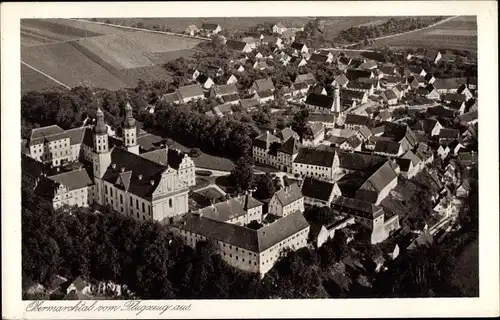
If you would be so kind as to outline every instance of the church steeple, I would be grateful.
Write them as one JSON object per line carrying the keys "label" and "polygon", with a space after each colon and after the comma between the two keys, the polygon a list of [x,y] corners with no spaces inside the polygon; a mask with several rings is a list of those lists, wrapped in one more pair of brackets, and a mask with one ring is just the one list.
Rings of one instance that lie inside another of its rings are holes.
{"label": "church steeple", "polygon": [[128,151],[139,155],[139,149],[137,143],[137,136],[136,121],[133,116],[132,107],[128,101],[125,108],[125,118],[122,126],[123,132],[123,141],[124,145]]}
{"label": "church steeple", "polygon": [[101,153],[108,152],[108,133],[107,126],[104,119],[104,115],[101,109],[99,107],[96,114],[96,123],[93,129],[94,143],[94,149],[97,153]]}

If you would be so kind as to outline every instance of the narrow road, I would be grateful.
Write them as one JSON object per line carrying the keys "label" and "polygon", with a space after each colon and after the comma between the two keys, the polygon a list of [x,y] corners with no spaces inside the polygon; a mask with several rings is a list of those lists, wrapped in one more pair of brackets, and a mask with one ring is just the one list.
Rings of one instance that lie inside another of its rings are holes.
{"label": "narrow road", "polygon": [[112,27],[120,28],[138,31],[144,31],[148,32],[164,34],[182,37],[195,39],[202,40],[211,40],[210,38],[194,36],[192,36],[180,33],[171,32],[154,30],[142,28],[132,27],[120,25],[94,21],[82,19],[78,19],[66,18],[68,20],[78,21],[81,22],[90,23],[109,26]]}
{"label": "narrow road", "polygon": [[[412,33],[417,32],[435,27],[436,26],[444,23],[461,16],[452,16],[425,27],[399,33],[382,36],[374,38],[366,39],[369,41],[374,41],[391,38]],[[341,46],[340,48],[322,48],[317,50],[337,51],[348,50],[350,49],[348,48],[355,46],[364,42],[366,40],[362,40],[357,42]],[[370,52],[374,52],[374,50],[364,49],[351,49],[351,51]]]}
{"label": "narrow road", "polygon": [[69,90],[71,90],[71,87],[59,81],[45,73],[22,61],[21,62],[22,64],[39,73],[50,79],[55,82]]}

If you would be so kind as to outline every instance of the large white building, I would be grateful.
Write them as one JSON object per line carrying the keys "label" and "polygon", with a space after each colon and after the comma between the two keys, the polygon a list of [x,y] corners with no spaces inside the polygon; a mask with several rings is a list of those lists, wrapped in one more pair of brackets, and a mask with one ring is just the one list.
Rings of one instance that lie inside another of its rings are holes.
{"label": "large white building", "polygon": [[212,243],[224,261],[241,270],[254,273],[258,273],[262,276],[269,271],[278,260],[286,249],[297,250],[306,246],[310,227],[301,212],[296,211],[256,230],[239,225],[225,222],[205,217],[202,213],[187,214],[181,221],[170,226],[173,233],[183,239],[184,243],[194,248],[198,242],[205,241]]}
{"label": "large white building", "polygon": [[324,149],[301,148],[293,163],[293,174],[303,177],[310,177],[325,181],[333,180],[335,176],[335,171],[339,164],[339,160],[336,151],[332,150]]}
{"label": "large white building", "polygon": [[268,212],[276,216],[284,217],[296,211],[304,212],[304,197],[298,185],[295,183],[279,190],[274,194],[269,203]]}
{"label": "large white building", "polygon": [[[118,139],[109,137],[103,111],[97,110],[96,123],[93,128],[82,128],[81,132],[75,129],[70,133],[71,137],[53,141],[65,141],[72,146],[80,145],[80,150],[72,150],[66,147],[70,154],[69,159],[92,163],[91,167],[81,166],[75,170],[69,170],[65,167],[57,168],[54,172],[36,177],[35,191],[41,194],[52,202],[56,209],[64,205],[86,206],[93,204],[110,207],[114,210],[137,219],[159,221],[163,223],[172,223],[176,217],[188,212],[188,188],[195,184],[193,161],[187,156],[175,151],[169,152],[168,148],[139,154],[136,123],[132,115],[132,107],[128,104],[125,110],[126,116],[122,126],[122,138]],[[30,158],[39,159],[30,152]]]}
{"label": "large white building", "polygon": [[271,166],[285,172],[292,173],[293,161],[297,157],[300,144],[298,140],[298,136],[293,130],[286,128],[277,133],[280,137],[276,136],[267,131],[263,134],[255,138],[252,143],[252,155],[255,162]]}

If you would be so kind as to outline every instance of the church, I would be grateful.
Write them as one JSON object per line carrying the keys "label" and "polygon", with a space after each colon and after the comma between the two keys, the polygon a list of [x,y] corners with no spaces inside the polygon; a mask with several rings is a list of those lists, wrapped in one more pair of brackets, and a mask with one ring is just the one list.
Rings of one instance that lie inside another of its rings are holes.
{"label": "church", "polygon": [[[188,212],[188,195],[189,187],[195,185],[195,165],[189,156],[176,150],[169,150],[168,146],[154,150],[141,150],[138,139],[137,125],[132,113],[132,107],[128,103],[125,109],[125,118],[121,127],[121,137],[110,137],[102,110],[97,110],[95,126],[64,130],[56,126],[34,129],[26,153],[22,158],[22,171],[34,184],[35,192],[50,200],[56,209],[65,205],[87,206],[95,204],[109,207],[118,212],[142,220],[153,220],[168,224],[172,223],[181,215]],[[43,163],[50,164],[51,168],[44,167]],[[64,153],[64,160],[59,155]]]}

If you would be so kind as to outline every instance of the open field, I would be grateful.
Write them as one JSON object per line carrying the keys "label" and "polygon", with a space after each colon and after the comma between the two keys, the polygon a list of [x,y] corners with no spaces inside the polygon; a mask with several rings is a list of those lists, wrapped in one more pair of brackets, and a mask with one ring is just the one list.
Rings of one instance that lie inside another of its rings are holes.
{"label": "open field", "polygon": [[448,49],[477,50],[477,24],[476,17],[470,16],[461,16],[431,28],[424,30],[408,34],[380,40],[374,42],[372,47],[387,46],[398,48],[408,47],[409,48],[421,48]]}
{"label": "open field", "polygon": [[272,25],[280,21],[287,26],[299,27],[311,20],[305,17],[240,17],[236,19],[232,18],[219,18],[215,17],[213,18],[99,18],[98,21],[103,22],[108,20],[112,23],[128,26],[137,26],[138,23],[142,23],[147,27],[157,26],[170,29],[173,32],[184,32],[187,26],[194,24],[199,27],[204,23],[210,23],[219,24],[222,29],[243,30],[262,24],[270,24]]}
{"label": "open field", "polygon": [[92,37],[101,35],[101,33],[83,29],[74,26],[58,24],[59,21],[35,19],[23,19],[21,22],[21,46],[30,46],[43,45],[49,43],[72,40],[80,38]]}
{"label": "open field", "polygon": [[21,82],[21,92],[24,93],[30,91],[38,91],[40,92],[48,89],[53,90],[59,88],[66,91],[66,89],[59,85],[55,82],[45,76],[34,70],[22,64],[21,65],[21,73],[23,78]]}
{"label": "open field", "polygon": [[[22,21],[22,46],[21,59],[26,63],[71,87],[81,85],[85,85],[115,90],[122,88],[136,86],[139,78],[147,82],[164,79],[169,76],[160,65],[182,56],[187,57],[192,56],[191,48],[199,44],[200,40],[144,31],[134,31],[79,21],[63,19],[51,19],[45,20],[31,19]],[[28,68],[22,68],[22,83],[23,91],[36,90],[49,87],[58,85],[42,75],[34,75],[35,71]]]}

